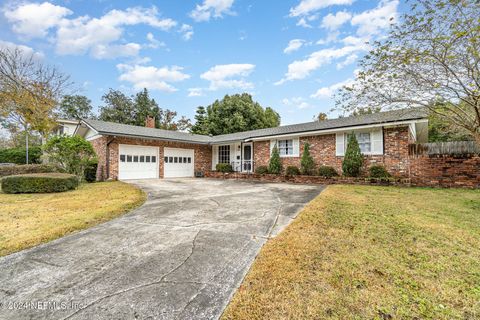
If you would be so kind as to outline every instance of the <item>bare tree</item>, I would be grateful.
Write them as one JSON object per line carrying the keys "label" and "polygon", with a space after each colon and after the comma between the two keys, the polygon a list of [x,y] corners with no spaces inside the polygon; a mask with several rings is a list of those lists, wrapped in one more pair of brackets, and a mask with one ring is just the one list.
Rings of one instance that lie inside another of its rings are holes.
{"label": "bare tree", "polygon": [[15,49],[4,48],[0,50],[0,120],[4,126],[13,126],[20,127],[26,131],[27,162],[28,164],[28,131],[33,130],[37,131],[45,137],[55,124],[55,118],[54,109],[58,104],[65,91],[71,84],[68,77],[54,67],[45,65],[35,56],[27,53],[17,48]]}
{"label": "bare tree", "polygon": [[350,113],[363,109],[422,107],[427,108],[453,125],[467,131],[480,145],[480,2],[472,0],[416,0],[411,2],[410,11],[403,15],[401,22],[392,26],[389,36],[384,40],[372,44],[373,50],[360,61],[360,70],[353,85],[342,88],[336,95],[336,107]]}

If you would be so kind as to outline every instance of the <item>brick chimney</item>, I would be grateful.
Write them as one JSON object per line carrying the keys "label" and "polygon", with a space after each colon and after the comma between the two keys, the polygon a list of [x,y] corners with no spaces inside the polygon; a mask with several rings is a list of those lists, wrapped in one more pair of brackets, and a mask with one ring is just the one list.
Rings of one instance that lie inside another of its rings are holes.
{"label": "brick chimney", "polygon": [[155,128],[155,117],[147,116],[145,120],[145,127],[150,128]]}

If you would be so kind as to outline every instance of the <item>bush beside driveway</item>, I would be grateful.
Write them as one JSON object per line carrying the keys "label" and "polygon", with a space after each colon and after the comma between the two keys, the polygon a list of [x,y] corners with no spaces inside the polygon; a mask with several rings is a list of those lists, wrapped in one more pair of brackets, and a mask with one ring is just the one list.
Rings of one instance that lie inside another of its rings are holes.
{"label": "bush beside driveway", "polygon": [[120,182],[102,182],[104,183],[83,184],[76,190],[62,193],[44,194],[5,194],[0,192],[0,256],[6,255],[27,248],[61,237],[72,232],[90,227],[118,216],[142,204],[145,200],[145,194],[135,186]]}
{"label": "bush beside driveway", "polygon": [[277,237],[265,245],[223,316],[223,319],[405,319],[477,319],[480,315],[480,190],[347,186],[330,186],[301,212],[296,220]]}

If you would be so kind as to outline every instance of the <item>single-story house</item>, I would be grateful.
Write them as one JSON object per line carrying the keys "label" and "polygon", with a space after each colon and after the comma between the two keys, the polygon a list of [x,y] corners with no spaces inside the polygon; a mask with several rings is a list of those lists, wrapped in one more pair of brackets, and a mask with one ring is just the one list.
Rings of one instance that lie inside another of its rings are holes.
{"label": "single-story house", "polygon": [[248,173],[254,171],[256,167],[268,165],[272,148],[277,144],[284,167],[291,165],[300,166],[300,159],[305,143],[309,143],[311,153],[317,165],[328,165],[340,172],[348,134],[354,133],[357,137],[367,167],[373,164],[383,164],[389,172],[397,176],[406,176],[408,168],[408,144],[418,142],[427,142],[428,134],[428,124],[427,113],[421,109],[407,109],[356,116],[344,117],[330,120],[310,122],[215,136],[198,135],[189,133],[157,129],[153,127],[153,121],[147,119],[145,127],[128,125],[89,119],[81,120],[73,133],[84,137],[93,144],[99,160],[99,174],[106,179],[136,179],[178,177],[189,177],[215,169],[218,163],[230,163],[235,171]]}

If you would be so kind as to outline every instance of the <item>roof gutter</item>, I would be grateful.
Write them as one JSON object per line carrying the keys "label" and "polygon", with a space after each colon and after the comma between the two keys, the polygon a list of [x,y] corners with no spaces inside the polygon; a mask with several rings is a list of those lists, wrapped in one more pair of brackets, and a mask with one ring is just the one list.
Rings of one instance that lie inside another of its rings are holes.
{"label": "roof gutter", "polygon": [[414,119],[402,121],[395,121],[363,125],[360,126],[356,125],[348,126],[331,129],[313,130],[304,131],[300,132],[289,133],[274,135],[267,135],[258,137],[248,138],[242,141],[259,141],[267,139],[275,138],[290,137],[294,137],[305,136],[305,134],[316,135],[333,133],[357,129],[365,129],[374,127],[374,128],[378,127],[402,125],[409,125],[413,123],[421,123],[428,122],[428,119],[422,118],[420,119]]}

